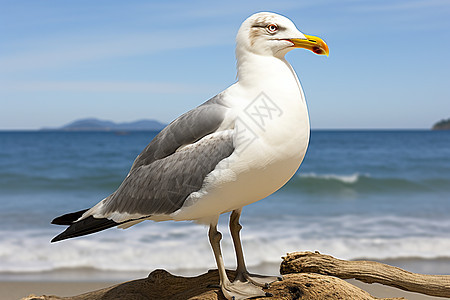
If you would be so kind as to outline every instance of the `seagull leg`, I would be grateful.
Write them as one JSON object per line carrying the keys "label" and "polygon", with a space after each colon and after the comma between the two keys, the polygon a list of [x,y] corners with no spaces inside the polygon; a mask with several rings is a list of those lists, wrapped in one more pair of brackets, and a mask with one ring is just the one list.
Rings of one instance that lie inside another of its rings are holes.
{"label": "seagull leg", "polygon": [[239,222],[240,216],[242,211],[242,207],[238,209],[233,211],[230,217],[230,221],[229,225],[235,249],[237,262],[236,277],[234,282],[240,281],[241,282],[250,282],[258,286],[264,287],[268,287],[269,284],[276,281],[280,279],[280,277],[272,276],[266,276],[254,274],[250,274],[247,270],[245,263],[240,236],[240,230],[242,229],[242,225]]}
{"label": "seagull leg", "polygon": [[240,281],[231,283],[228,278],[225,269],[220,246],[220,242],[222,238],[222,234],[217,230],[218,217],[214,222],[210,224],[209,233],[209,240],[214,254],[218,269],[220,280],[220,286],[222,291],[224,295],[227,299],[240,300],[246,299],[259,296],[266,296],[266,292],[264,292],[261,288],[254,285],[249,282],[242,282]]}

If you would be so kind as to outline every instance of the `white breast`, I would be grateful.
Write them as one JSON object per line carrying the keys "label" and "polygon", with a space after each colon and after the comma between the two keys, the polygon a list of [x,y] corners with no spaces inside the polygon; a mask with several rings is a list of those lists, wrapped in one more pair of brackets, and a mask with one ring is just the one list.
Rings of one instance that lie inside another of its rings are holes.
{"label": "white breast", "polygon": [[257,201],[271,194],[280,188],[295,174],[303,159],[308,145],[310,128],[306,104],[301,87],[295,74],[286,62],[278,59],[271,64],[266,65],[265,73],[278,74],[277,78],[271,78],[265,75],[257,84],[239,81],[224,92],[225,99],[232,108],[225,123],[230,124],[234,131],[235,151],[231,156],[220,163],[212,173],[207,176],[206,180],[207,184],[199,191],[190,195],[182,208],[172,215],[174,220],[195,220],[201,223],[208,223],[211,218],[225,212],[233,210]]}

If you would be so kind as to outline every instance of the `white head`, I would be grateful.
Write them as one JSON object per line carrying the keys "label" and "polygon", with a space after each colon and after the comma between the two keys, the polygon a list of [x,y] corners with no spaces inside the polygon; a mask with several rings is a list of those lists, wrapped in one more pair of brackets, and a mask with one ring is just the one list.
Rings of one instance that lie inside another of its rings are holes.
{"label": "white head", "polygon": [[238,32],[236,39],[236,52],[238,59],[242,53],[247,51],[258,55],[271,56],[282,58],[286,53],[295,48],[305,48],[310,50],[319,55],[329,55],[328,47],[324,41],[316,37],[305,35],[298,30],[292,21],[285,17],[274,13],[265,12],[261,12],[253,15],[246,19],[242,24]]}

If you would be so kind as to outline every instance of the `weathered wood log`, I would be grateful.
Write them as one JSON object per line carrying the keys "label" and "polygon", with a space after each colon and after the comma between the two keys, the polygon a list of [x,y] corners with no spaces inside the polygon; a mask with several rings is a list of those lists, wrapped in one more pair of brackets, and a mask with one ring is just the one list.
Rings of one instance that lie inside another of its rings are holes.
{"label": "weathered wood log", "polygon": [[280,267],[280,274],[303,273],[314,273],[331,276],[335,276],[344,279],[356,279],[368,283],[378,283],[394,287],[411,292],[415,292],[432,296],[445,297],[450,297],[450,275],[426,275],[409,272],[399,268],[376,262],[370,261],[349,261],[337,259],[331,256],[318,253],[306,252],[293,252],[284,257]]}
{"label": "weathered wood log", "polygon": [[[208,285],[219,283],[219,278],[217,270],[211,271],[205,274],[195,277],[185,277],[175,276],[163,270],[156,270],[146,278],[123,283],[107,288],[72,297],[42,296],[30,296],[23,299],[30,300],[93,300],[130,299],[137,300],[144,299],[175,300],[179,299],[202,300],[225,300],[225,299],[220,289],[208,287]],[[372,300],[377,299],[366,292],[351,284],[336,277],[326,276],[318,274],[288,274],[283,276],[283,280],[272,283],[270,288],[266,290],[274,295],[270,298],[256,298],[262,300],[279,299],[326,300],[348,299],[357,300]],[[234,278],[234,272],[228,271],[229,278]],[[389,298],[392,299],[404,299],[402,298]]]}

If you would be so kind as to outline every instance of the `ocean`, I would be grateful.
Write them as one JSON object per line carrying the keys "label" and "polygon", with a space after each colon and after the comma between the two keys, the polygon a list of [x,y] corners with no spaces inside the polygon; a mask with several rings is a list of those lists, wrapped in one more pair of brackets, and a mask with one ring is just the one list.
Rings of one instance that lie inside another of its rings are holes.
{"label": "ocean", "polygon": [[[344,259],[368,259],[387,262],[417,272],[440,274],[450,274],[450,131],[338,131],[312,130],[309,150],[300,169],[285,187],[267,198],[244,208],[242,218],[242,237],[248,268],[276,272],[282,256],[291,251],[318,251]],[[92,235],[51,244],[50,240],[65,228],[49,224],[53,218],[62,214],[91,207],[116,189],[127,174],[134,159],[157,133],[153,132],[131,132],[118,134],[113,132],[83,132],[16,131],[0,133],[0,280],[30,279],[79,280],[90,278],[97,280],[111,280],[132,279],[160,268],[181,274],[198,274],[216,266],[208,241],[206,227],[188,222],[144,222],[127,230],[111,229]],[[225,263],[228,268],[235,266],[234,252],[225,215],[220,218],[219,228],[225,236],[222,241]]]}

